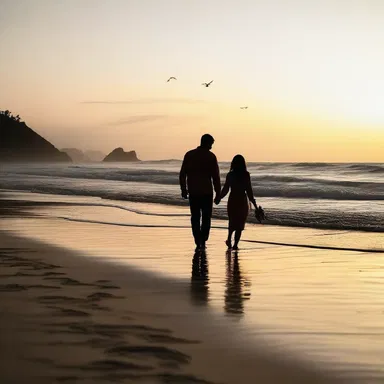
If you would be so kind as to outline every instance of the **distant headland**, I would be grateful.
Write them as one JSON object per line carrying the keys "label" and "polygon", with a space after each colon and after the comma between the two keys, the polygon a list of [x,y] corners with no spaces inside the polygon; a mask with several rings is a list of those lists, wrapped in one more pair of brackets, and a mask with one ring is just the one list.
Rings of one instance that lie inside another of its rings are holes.
{"label": "distant headland", "polygon": [[27,126],[21,119],[19,115],[14,116],[9,110],[0,111],[0,161],[5,162],[72,162],[71,158],[65,153],[60,151],[52,144]]}
{"label": "distant headland", "polygon": [[82,151],[76,148],[63,148],[60,150],[25,124],[21,119],[19,115],[14,116],[9,110],[0,111],[0,162],[73,162],[77,163],[100,162],[135,162],[140,161],[135,151],[130,151],[126,152],[120,147],[115,149],[107,155],[101,151],[93,150]]}

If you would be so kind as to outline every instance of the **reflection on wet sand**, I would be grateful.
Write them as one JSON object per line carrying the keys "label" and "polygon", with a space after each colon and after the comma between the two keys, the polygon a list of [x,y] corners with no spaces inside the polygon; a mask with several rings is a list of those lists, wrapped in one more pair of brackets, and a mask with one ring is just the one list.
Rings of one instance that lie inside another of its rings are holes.
{"label": "reflection on wet sand", "polygon": [[193,303],[199,305],[207,305],[209,298],[209,289],[208,284],[209,280],[208,273],[208,264],[206,254],[205,252],[195,252],[192,262],[191,290],[191,298]]}
{"label": "reflection on wet sand", "polygon": [[224,309],[227,314],[238,315],[242,315],[244,312],[244,301],[249,300],[250,296],[250,283],[242,274],[239,265],[238,257],[238,253],[236,251],[233,255],[230,251],[227,251],[226,256],[226,280],[225,299]]}

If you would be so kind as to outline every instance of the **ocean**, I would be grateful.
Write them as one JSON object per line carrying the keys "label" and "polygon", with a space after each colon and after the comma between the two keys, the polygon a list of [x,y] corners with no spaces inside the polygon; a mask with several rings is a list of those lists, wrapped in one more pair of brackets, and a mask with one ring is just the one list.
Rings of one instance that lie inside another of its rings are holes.
{"label": "ocean", "polygon": [[[384,163],[248,163],[248,169],[251,174],[254,193],[258,204],[262,205],[267,215],[266,224],[293,227],[305,227],[329,229],[384,232]],[[189,203],[181,198],[178,177],[181,161],[177,160],[145,161],[137,163],[124,163],[108,164],[100,163],[78,164],[3,164],[0,169],[0,188],[5,189],[54,194],[100,197],[100,205],[108,205],[108,200],[123,201],[154,203],[172,206],[185,206]],[[214,207],[214,217],[218,219],[226,219],[226,199],[220,205]],[[220,170],[223,183],[230,166],[229,162],[220,162]],[[247,221],[256,222],[251,212]]]}

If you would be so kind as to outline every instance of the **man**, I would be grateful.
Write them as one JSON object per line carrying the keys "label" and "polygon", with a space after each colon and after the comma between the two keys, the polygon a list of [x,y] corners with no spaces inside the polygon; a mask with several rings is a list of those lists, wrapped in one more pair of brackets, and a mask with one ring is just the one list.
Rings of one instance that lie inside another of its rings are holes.
{"label": "man", "polygon": [[201,142],[200,146],[186,153],[184,158],[179,177],[182,197],[186,199],[189,197],[192,230],[196,246],[196,250],[205,249],[205,244],[209,237],[213,203],[213,194],[212,181],[216,195],[214,200],[217,205],[220,201],[220,197],[221,187],[218,163],[215,155],[210,151],[214,142],[213,136],[206,134],[201,137]]}

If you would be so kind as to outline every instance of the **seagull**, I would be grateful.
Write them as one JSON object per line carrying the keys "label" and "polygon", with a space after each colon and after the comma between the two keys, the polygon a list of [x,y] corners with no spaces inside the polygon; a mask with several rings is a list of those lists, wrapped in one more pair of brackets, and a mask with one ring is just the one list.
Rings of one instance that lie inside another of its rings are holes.
{"label": "seagull", "polygon": [[174,76],[170,77],[167,81],[168,82],[173,79],[176,80],[177,80],[176,77],[172,77]]}
{"label": "seagull", "polygon": [[209,87],[213,81],[213,80],[208,83],[202,83],[202,85],[206,86],[204,87]]}
{"label": "seagull", "polygon": [[248,106],[243,106],[245,107],[240,107],[240,109],[248,109]]}

